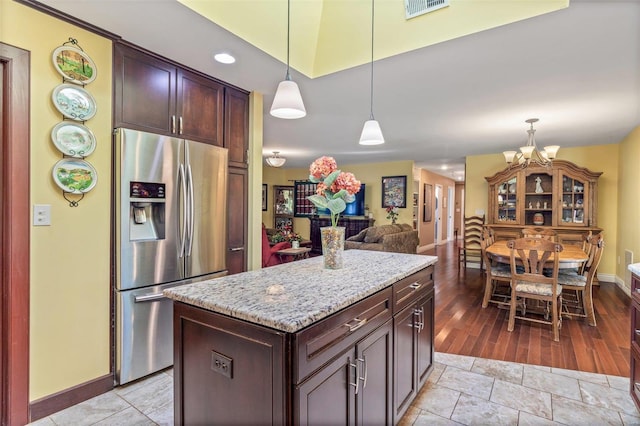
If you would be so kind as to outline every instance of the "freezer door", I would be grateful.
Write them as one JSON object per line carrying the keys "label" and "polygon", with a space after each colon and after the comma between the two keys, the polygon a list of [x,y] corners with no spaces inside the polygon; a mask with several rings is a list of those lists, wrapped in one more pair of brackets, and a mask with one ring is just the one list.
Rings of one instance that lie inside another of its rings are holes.
{"label": "freezer door", "polygon": [[[137,288],[180,280],[184,277],[184,263],[181,257],[181,244],[183,240],[182,211],[181,207],[184,203],[182,187],[185,183],[180,166],[184,156],[184,140],[126,129],[118,129],[116,133],[115,161],[116,245],[116,289]],[[144,199],[142,194],[132,193],[132,184],[141,182],[149,188],[161,188],[165,198]]]}
{"label": "freezer door", "polygon": [[196,142],[186,141],[185,152],[187,160],[187,177],[188,205],[187,209],[188,223],[185,277],[195,277],[214,272],[226,270],[226,209],[228,153],[227,149]]}

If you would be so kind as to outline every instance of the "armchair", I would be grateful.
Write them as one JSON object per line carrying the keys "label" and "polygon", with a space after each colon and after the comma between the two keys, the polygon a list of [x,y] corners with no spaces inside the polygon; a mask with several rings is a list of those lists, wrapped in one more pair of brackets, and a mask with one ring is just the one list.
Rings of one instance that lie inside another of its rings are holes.
{"label": "armchair", "polygon": [[277,251],[289,248],[291,248],[291,244],[288,242],[280,242],[271,247],[269,243],[265,226],[262,223],[262,267],[274,266],[278,264],[283,263],[280,258],[276,253]]}

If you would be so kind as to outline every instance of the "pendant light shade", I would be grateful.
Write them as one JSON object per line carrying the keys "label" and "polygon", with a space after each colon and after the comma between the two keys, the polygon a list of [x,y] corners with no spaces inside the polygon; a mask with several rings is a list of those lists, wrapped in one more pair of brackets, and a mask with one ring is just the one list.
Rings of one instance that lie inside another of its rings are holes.
{"label": "pendant light shade", "polygon": [[374,53],[374,13],[375,9],[374,4],[375,0],[372,0],[371,25],[371,67],[370,90],[370,118],[365,122],[359,142],[360,145],[377,145],[385,143],[384,138],[379,123],[375,120],[373,112],[373,95],[374,75],[373,71]]}
{"label": "pendant light shade", "polygon": [[290,41],[290,0],[288,0],[287,5],[287,67],[285,79],[279,83],[270,112],[271,116],[284,119],[296,119],[306,116],[306,110],[297,84],[291,80],[290,73],[289,59]]}
{"label": "pendant light shade", "polygon": [[297,84],[293,80],[287,79],[279,83],[271,108],[270,113],[274,117],[286,119],[296,119],[306,116],[306,110]]}
{"label": "pendant light shade", "polygon": [[376,145],[383,144],[385,141],[378,121],[372,119],[365,122],[361,135],[359,142],[359,144],[364,145]]}

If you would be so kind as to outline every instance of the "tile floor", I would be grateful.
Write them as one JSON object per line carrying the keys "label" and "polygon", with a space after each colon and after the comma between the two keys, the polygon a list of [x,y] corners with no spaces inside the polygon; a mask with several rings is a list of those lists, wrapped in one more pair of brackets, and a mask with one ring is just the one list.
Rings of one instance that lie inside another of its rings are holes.
{"label": "tile floor", "polygon": [[[550,425],[640,425],[640,415],[628,394],[629,378],[484,359],[436,352],[434,369],[428,381],[401,422],[401,426],[418,425]],[[39,426],[68,425],[173,425],[173,383],[172,370],[169,369],[132,384],[124,386],[30,424]]]}

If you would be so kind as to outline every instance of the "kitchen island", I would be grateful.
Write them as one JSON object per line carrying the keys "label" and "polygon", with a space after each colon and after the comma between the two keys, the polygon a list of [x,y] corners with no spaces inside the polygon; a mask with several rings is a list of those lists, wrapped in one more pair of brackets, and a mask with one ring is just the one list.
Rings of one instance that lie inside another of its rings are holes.
{"label": "kitchen island", "polygon": [[393,424],[398,422],[429,375],[433,360],[433,268],[437,257],[371,251],[349,250],[344,252],[344,268],[337,270],[324,269],[321,256],[165,290],[165,295],[174,300],[174,376],[175,424]]}

